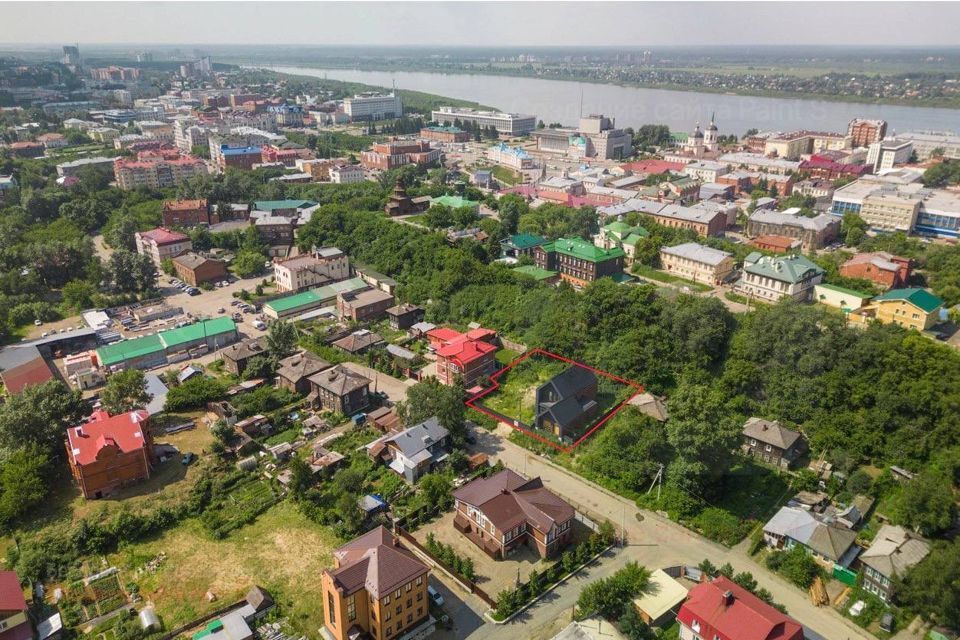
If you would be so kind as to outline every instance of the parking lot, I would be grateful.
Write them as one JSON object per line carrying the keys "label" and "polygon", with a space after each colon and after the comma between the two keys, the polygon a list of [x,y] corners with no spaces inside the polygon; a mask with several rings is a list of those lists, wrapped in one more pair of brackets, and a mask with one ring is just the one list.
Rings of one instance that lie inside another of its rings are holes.
{"label": "parking lot", "polygon": [[[263,278],[259,277],[244,279],[236,279],[223,287],[217,287],[209,291],[200,290],[200,294],[192,296],[170,284],[171,278],[163,276],[160,281],[160,289],[165,299],[169,305],[182,307],[184,311],[191,314],[196,318],[210,318],[233,314],[238,308],[232,305],[236,299],[233,294],[243,289],[253,292],[257,285],[263,282]],[[243,313],[243,319],[238,323],[246,334],[259,335],[261,330],[254,328],[253,323],[259,314],[251,313]],[[218,310],[224,309],[223,314]]]}

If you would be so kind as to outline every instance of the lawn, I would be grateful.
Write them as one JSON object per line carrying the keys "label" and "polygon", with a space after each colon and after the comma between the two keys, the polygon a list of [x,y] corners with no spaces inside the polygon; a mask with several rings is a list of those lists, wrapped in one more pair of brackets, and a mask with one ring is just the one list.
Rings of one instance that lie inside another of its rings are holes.
{"label": "lawn", "polygon": [[[281,605],[283,612],[299,632],[313,636],[322,623],[320,572],[331,565],[331,552],[339,543],[329,530],[307,520],[292,502],[284,501],[272,507],[251,524],[234,531],[222,540],[212,540],[198,519],[190,519],[162,535],[146,542],[130,545],[108,559],[122,571],[122,580],[138,582],[143,599],[153,601],[166,627],[170,629],[243,597],[250,586],[257,584],[269,590]],[[162,552],[166,556],[153,572],[145,566]],[[204,595],[209,591],[217,596],[217,601],[209,603]]]}
{"label": "lawn", "polygon": [[491,168],[493,177],[502,184],[509,186],[513,186],[518,184],[521,182],[521,178],[517,172],[504,166],[496,165]]}
{"label": "lawn", "polygon": [[495,355],[496,361],[502,366],[508,365],[521,355],[519,352],[504,348],[500,348]]}
{"label": "lawn", "polygon": [[536,388],[564,370],[568,365],[561,361],[533,356],[519,363],[497,379],[500,385],[499,389],[482,399],[484,404],[499,413],[516,418],[526,425],[532,425],[535,417],[535,392]]}
{"label": "lawn", "polygon": [[708,285],[685,279],[665,272],[643,264],[636,263],[631,267],[631,272],[636,275],[661,282],[686,286],[693,290],[703,292],[709,291],[713,288]]}

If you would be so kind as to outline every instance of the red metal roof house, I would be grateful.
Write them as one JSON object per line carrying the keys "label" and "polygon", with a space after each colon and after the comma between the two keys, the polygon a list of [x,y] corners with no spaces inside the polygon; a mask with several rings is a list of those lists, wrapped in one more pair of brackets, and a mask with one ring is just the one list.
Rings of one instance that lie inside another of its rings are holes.
{"label": "red metal roof house", "polygon": [[677,619],[681,627],[680,639],[702,638],[708,640],[804,640],[804,633],[800,623],[775,609],[722,575],[710,582],[703,583],[693,588],[678,612]]}
{"label": "red metal roof house", "polygon": [[431,330],[427,334],[431,347],[435,350],[437,357],[436,369],[438,378],[444,385],[453,385],[458,375],[462,378],[464,386],[469,388],[481,377],[492,374],[496,369],[495,353],[498,348],[493,342],[496,338],[496,332],[481,328],[473,329],[464,334],[449,328],[442,327]]}
{"label": "red metal roof house", "polygon": [[29,619],[27,615],[28,609],[18,575],[13,571],[0,571],[0,630],[0,640],[30,640],[33,636],[33,630]]}
{"label": "red metal roof house", "polygon": [[89,422],[68,429],[66,447],[72,473],[86,499],[100,498],[124,486],[151,477],[151,441],[148,429],[148,412],[141,410],[110,416],[107,412],[100,410],[92,415]]}

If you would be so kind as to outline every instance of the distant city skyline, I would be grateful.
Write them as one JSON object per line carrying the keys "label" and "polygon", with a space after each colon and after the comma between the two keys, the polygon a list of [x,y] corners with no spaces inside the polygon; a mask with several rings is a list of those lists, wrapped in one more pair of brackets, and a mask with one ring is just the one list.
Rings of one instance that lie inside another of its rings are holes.
{"label": "distant city skyline", "polygon": [[362,45],[369,44],[455,46],[692,46],[738,44],[748,45],[957,46],[956,24],[960,24],[960,2],[394,2],[9,2],[2,4],[5,28],[0,31],[0,44],[45,45],[49,44],[230,45]]}

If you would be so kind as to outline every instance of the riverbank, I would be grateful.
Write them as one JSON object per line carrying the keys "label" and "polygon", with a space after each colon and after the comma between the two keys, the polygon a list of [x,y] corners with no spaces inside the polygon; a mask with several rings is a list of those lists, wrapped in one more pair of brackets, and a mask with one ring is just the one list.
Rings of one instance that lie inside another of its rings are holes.
{"label": "riverbank", "polygon": [[780,91],[766,91],[743,89],[733,89],[663,83],[623,82],[565,74],[546,76],[522,72],[522,68],[460,69],[426,68],[380,64],[347,65],[332,63],[315,63],[297,65],[310,68],[352,71],[364,71],[394,73],[428,73],[449,76],[467,75],[478,76],[495,76],[593,84],[629,88],[677,91],[692,93],[705,93],[743,97],[754,97],[852,103],[882,106],[899,106],[923,108],[936,108],[960,110],[960,97],[924,100],[887,98],[819,93]]}

